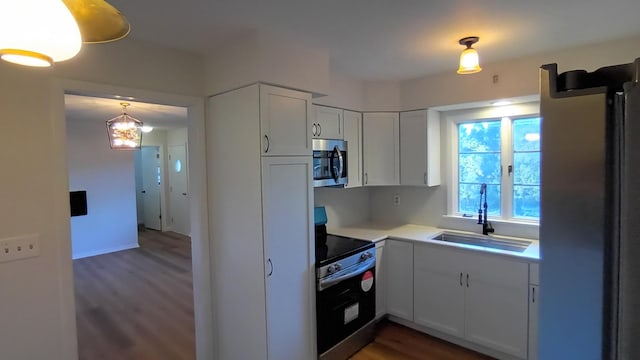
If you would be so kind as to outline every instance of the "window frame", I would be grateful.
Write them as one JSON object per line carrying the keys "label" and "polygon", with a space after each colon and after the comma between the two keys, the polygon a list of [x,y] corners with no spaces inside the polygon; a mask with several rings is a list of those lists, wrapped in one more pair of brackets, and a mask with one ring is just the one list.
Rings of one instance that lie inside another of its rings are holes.
{"label": "window frame", "polygon": [[477,218],[477,213],[471,214],[462,213],[458,211],[458,182],[459,178],[458,159],[458,125],[466,123],[474,123],[486,121],[501,121],[501,168],[500,185],[501,191],[500,216],[489,215],[488,219],[494,221],[500,221],[518,223],[539,224],[539,219],[520,217],[514,217],[513,210],[513,202],[514,176],[508,174],[507,168],[509,164],[513,165],[514,152],[513,145],[513,120],[535,117],[540,117],[539,108],[539,101],[526,103],[496,107],[495,106],[447,111],[443,113],[447,125],[449,145],[447,165],[449,164],[447,184],[449,189],[447,209],[448,216],[464,218]]}

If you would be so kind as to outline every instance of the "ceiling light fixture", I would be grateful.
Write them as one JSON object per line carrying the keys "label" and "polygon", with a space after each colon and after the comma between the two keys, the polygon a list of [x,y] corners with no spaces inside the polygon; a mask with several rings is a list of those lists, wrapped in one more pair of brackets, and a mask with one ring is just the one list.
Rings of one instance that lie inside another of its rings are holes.
{"label": "ceiling light fixture", "polygon": [[108,133],[109,141],[111,149],[124,150],[135,150],[140,149],[141,145],[143,122],[132,117],[127,114],[126,109],[130,104],[125,102],[121,103],[123,113],[115,118],[111,119],[106,122]]}
{"label": "ceiling light fixture", "polygon": [[511,105],[512,103],[512,101],[506,100],[497,100],[499,101],[492,102],[491,105],[496,107],[503,106]]}
{"label": "ceiling light fixture", "polygon": [[479,59],[477,51],[471,46],[479,41],[479,37],[472,36],[470,37],[466,37],[459,40],[459,44],[466,46],[466,49],[464,49],[460,56],[460,60],[459,67],[457,71],[458,74],[471,74],[479,72],[482,70],[479,64]]}
{"label": "ceiling light fixture", "polygon": [[152,132],[154,128],[150,126],[142,126],[141,131],[144,133],[148,133]]}
{"label": "ceiling light fixture", "polygon": [[123,38],[129,33],[130,27],[126,19],[118,10],[103,0],[22,0],[18,1],[0,1],[0,13],[5,15],[0,23],[0,59],[25,66],[44,67],[50,67],[56,62],[64,61],[73,58],[80,50],[83,43],[96,43],[114,41]]}

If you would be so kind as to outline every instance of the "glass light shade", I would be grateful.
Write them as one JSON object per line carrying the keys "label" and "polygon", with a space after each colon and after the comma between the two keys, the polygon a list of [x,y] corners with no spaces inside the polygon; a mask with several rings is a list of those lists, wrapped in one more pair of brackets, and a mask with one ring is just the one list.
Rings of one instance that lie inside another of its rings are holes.
{"label": "glass light shade", "polygon": [[50,66],[55,62],[67,60],[75,56],[81,50],[81,36],[79,28],[72,14],[61,0],[22,0],[16,1],[0,0],[0,12],[3,16],[0,22],[0,56],[3,60],[23,65],[44,67]]}
{"label": "glass light shade", "polygon": [[458,74],[471,74],[479,72],[482,70],[479,64],[479,57],[477,52],[473,47],[468,47],[461,53],[460,58],[460,63],[459,68],[457,71]]}
{"label": "glass light shade", "polygon": [[135,119],[125,113],[117,117],[106,122],[111,150],[112,149],[123,150],[136,150],[141,148],[142,130],[143,123],[139,120]]}

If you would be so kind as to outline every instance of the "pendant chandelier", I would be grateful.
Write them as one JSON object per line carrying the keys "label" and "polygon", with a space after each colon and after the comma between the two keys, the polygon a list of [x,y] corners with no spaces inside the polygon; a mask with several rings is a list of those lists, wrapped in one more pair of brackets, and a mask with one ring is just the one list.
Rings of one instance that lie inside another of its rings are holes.
{"label": "pendant chandelier", "polygon": [[101,0],[20,0],[16,1],[2,0],[0,4],[0,14],[4,15],[0,25],[0,59],[21,65],[39,67],[50,67],[56,62],[64,61],[73,58],[80,50],[83,43],[96,43],[114,41],[122,38],[128,34],[130,27],[128,22],[120,12],[105,1]]}
{"label": "pendant chandelier", "polygon": [[125,109],[131,104],[124,102],[119,104],[122,106],[122,114],[114,118],[107,121],[106,124],[111,149],[122,150],[136,150],[141,148],[142,130],[143,122],[128,115]]}

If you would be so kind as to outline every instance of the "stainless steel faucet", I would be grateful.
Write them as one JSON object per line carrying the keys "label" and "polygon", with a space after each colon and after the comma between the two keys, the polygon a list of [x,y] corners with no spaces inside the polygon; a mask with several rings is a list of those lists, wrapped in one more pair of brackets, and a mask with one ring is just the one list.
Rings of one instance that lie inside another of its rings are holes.
{"label": "stainless steel faucet", "polygon": [[[480,203],[478,211],[478,224],[482,224],[482,234],[487,235],[494,232],[494,229],[491,224],[487,220],[487,210],[488,206],[487,201],[487,184],[482,182],[480,192]],[[484,196],[484,201],[482,200]]]}

